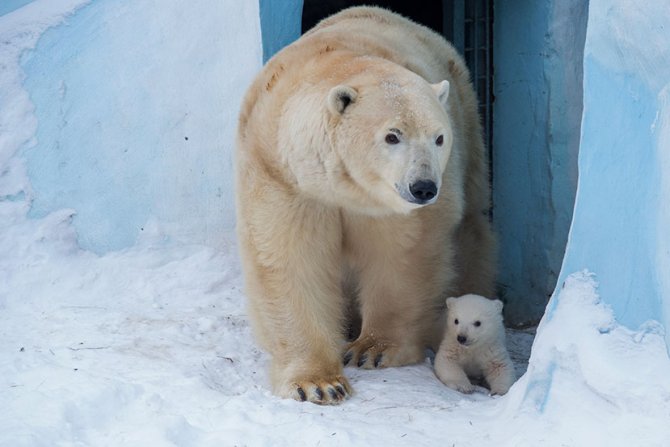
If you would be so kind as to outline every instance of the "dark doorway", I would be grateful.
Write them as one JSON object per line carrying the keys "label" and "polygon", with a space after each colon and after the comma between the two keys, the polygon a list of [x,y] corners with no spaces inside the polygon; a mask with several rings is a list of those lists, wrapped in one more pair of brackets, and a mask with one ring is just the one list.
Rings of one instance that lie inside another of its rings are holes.
{"label": "dark doorway", "polygon": [[371,1],[349,0],[305,0],[303,4],[302,29],[303,33],[310,29],[322,19],[331,15],[343,9],[353,6],[379,6],[391,10],[407,17],[418,23],[422,24],[431,28],[440,34],[443,34],[443,4],[442,0],[427,0],[420,2],[413,2],[405,0],[391,0]]}

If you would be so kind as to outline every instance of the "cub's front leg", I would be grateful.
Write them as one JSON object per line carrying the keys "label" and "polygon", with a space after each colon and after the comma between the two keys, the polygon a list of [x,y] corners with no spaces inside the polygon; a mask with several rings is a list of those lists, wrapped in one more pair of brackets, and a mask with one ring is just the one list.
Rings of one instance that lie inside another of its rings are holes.
{"label": "cub's front leg", "polygon": [[516,379],[516,375],[513,363],[504,345],[501,345],[499,354],[490,359],[487,359],[483,367],[485,379],[489,385],[491,394],[494,395],[503,395],[507,393],[510,388],[514,383]]}
{"label": "cub's front leg", "polygon": [[460,392],[468,394],[475,391],[475,387],[470,381],[466,373],[463,368],[453,355],[450,349],[442,346],[436,355],[434,369],[436,376],[447,386]]}
{"label": "cub's front leg", "polygon": [[251,319],[258,339],[272,356],[271,379],[274,393],[280,396],[322,404],[333,404],[341,402],[353,392],[344,375],[341,360],[343,341],[342,329],[343,301],[340,288],[341,266],[341,231],[339,214],[317,203],[295,200],[280,192],[267,190],[261,198],[257,197],[254,204],[243,204],[239,206],[243,218],[238,224]]}

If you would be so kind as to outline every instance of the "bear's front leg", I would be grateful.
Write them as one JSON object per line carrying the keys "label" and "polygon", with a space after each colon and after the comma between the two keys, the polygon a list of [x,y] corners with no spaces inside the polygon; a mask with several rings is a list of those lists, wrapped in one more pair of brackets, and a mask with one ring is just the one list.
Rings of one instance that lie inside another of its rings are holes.
{"label": "bear's front leg", "polygon": [[[508,354],[505,352],[496,358],[489,360],[483,368],[485,379],[489,386],[492,395],[502,395],[506,394],[515,381],[516,377],[514,366]],[[503,345],[500,349],[506,349]]]}
{"label": "bear's front leg", "polygon": [[470,381],[462,366],[456,361],[448,355],[447,350],[441,348],[436,355],[434,367],[436,376],[447,386],[460,392],[468,394],[475,392],[475,387]]}
{"label": "bear's front leg", "polygon": [[353,392],[343,373],[341,359],[343,343],[342,324],[344,306],[340,283],[341,271],[341,231],[339,213],[316,203],[289,201],[286,196],[275,191],[266,191],[262,198],[257,198],[253,208],[240,206],[245,217],[238,225],[245,271],[246,291],[250,305],[250,315],[258,340],[272,355],[271,378],[274,393],[282,397],[322,404],[333,404],[341,402]]}
{"label": "bear's front leg", "polygon": [[449,273],[449,268],[445,261],[445,248],[442,244],[424,240],[419,216],[387,217],[379,219],[368,219],[352,216],[345,222],[348,241],[349,257],[359,277],[358,292],[362,323],[360,336],[345,351],[344,364],[366,368],[399,366],[418,363],[424,360],[426,348],[443,318],[439,310],[440,296],[445,288]]}

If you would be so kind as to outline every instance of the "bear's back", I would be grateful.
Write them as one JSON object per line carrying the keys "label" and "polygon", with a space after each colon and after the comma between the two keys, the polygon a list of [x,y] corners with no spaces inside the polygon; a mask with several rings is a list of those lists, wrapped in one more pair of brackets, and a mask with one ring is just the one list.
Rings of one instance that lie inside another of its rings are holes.
{"label": "bear's back", "polygon": [[445,79],[458,85],[470,83],[469,73],[463,60],[452,45],[441,36],[430,29],[411,20],[382,8],[376,7],[352,7],[344,10],[323,20],[305,34],[303,38],[319,38],[326,42],[334,42],[337,48],[347,49],[358,54],[366,54],[384,58],[404,67],[420,75],[430,83],[437,83]]}
{"label": "bear's back", "polygon": [[338,80],[357,70],[357,64],[365,64],[366,57],[385,59],[418,74],[430,83],[438,83],[445,79],[450,82],[450,103],[457,104],[458,114],[451,114],[456,128],[467,135],[476,135],[479,129],[476,100],[470,84],[470,74],[462,58],[446,40],[431,30],[410,20],[382,8],[374,7],[352,7],[344,10],[322,21],[296,41],[279,52],[267,62],[248,90],[242,105],[239,121],[239,137],[244,139],[249,119],[257,122],[252,126],[255,130],[262,129],[264,136],[260,139],[269,142],[276,136],[276,124],[270,117],[280,116],[285,103],[297,90],[309,85],[317,85],[327,79],[332,81],[330,87],[337,85]]}

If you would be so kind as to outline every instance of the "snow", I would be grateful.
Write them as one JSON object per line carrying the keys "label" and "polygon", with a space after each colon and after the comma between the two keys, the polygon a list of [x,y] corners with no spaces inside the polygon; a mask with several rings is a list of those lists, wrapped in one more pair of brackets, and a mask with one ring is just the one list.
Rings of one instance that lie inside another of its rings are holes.
{"label": "snow", "polygon": [[[652,318],[670,328],[670,231],[668,172],[668,155],[670,147],[670,111],[667,92],[670,87],[670,42],[666,37],[670,21],[670,8],[665,0],[630,2],[623,0],[590,0],[589,17],[584,53],[584,109],[579,156],[579,183],[569,240],[559,281],[563,280],[567,274],[587,268],[598,276],[602,296],[613,309],[618,322],[634,329]],[[670,349],[670,331],[665,340]]]}
{"label": "snow", "polygon": [[262,57],[257,3],[226,0],[165,1],[161,0],[95,0],[68,17],[62,26],[45,31],[34,50],[23,53],[24,87],[28,91],[39,124],[31,142],[23,147],[30,182],[31,217],[42,217],[61,208],[76,208],[74,220],[80,246],[100,254],[132,246],[148,224],[159,225],[166,241],[217,245],[220,232],[234,229],[235,215],[231,191],[233,183],[231,142],[235,137],[239,105],[249,79],[259,70]]}
{"label": "snow", "polygon": [[[549,445],[592,446],[665,446],[670,438],[670,365],[660,324],[651,321],[634,331],[619,325],[592,275],[585,271],[568,276],[537,332],[527,371],[504,397],[491,397],[481,392],[466,396],[445,387],[435,378],[429,361],[415,366],[374,371],[345,369],[357,394],[341,406],[325,407],[279,399],[269,393],[267,372],[268,356],[255,346],[246,313],[241,274],[233,233],[222,231],[216,246],[173,239],[165,242],[163,222],[157,217],[129,247],[97,253],[82,248],[76,217],[80,210],[60,206],[39,216],[29,215],[33,178],[28,175],[21,147],[34,140],[40,124],[24,84],[25,76],[18,61],[23,51],[34,47],[41,32],[71,18],[86,2],[45,0],[27,5],[0,18],[0,270],[0,446],[204,446],[385,445],[526,446]],[[510,332],[508,341],[520,375],[525,371],[532,332]],[[157,15],[175,13],[167,6],[154,9]],[[150,3],[137,0],[138,10],[145,13]]]}
{"label": "snow", "polygon": [[[199,446],[218,445],[490,445],[665,445],[670,433],[667,422],[670,417],[670,369],[660,328],[652,325],[636,333],[616,325],[609,308],[599,303],[593,280],[586,274],[569,278],[551,320],[544,322],[536,339],[529,369],[543,380],[531,383],[524,375],[503,398],[492,398],[483,393],[466,396],[444,387],[433,374],[430,362],[415,366],[375,371],[345,369],[357,394],[339,407],[324,407],[274,398],[268,390],[267,357],[253,342],[241,289],[241,274],[232,237],[226,250],[180,245],[156,248],[152,243],[100,256],[78,249],[69,211],[65,210],[42,219],[25,219],[26,205],[7,201],[1,203],[0,251],[5,255],[0,261],[0,351],[4,356],[0,368],[0,406],[6,416],[0,419],[0,446],[103,445]],[[508,341],[522,373],[532,334],[512,332]],[[545,382],[551,382],[551,397],[544,396]]]}

